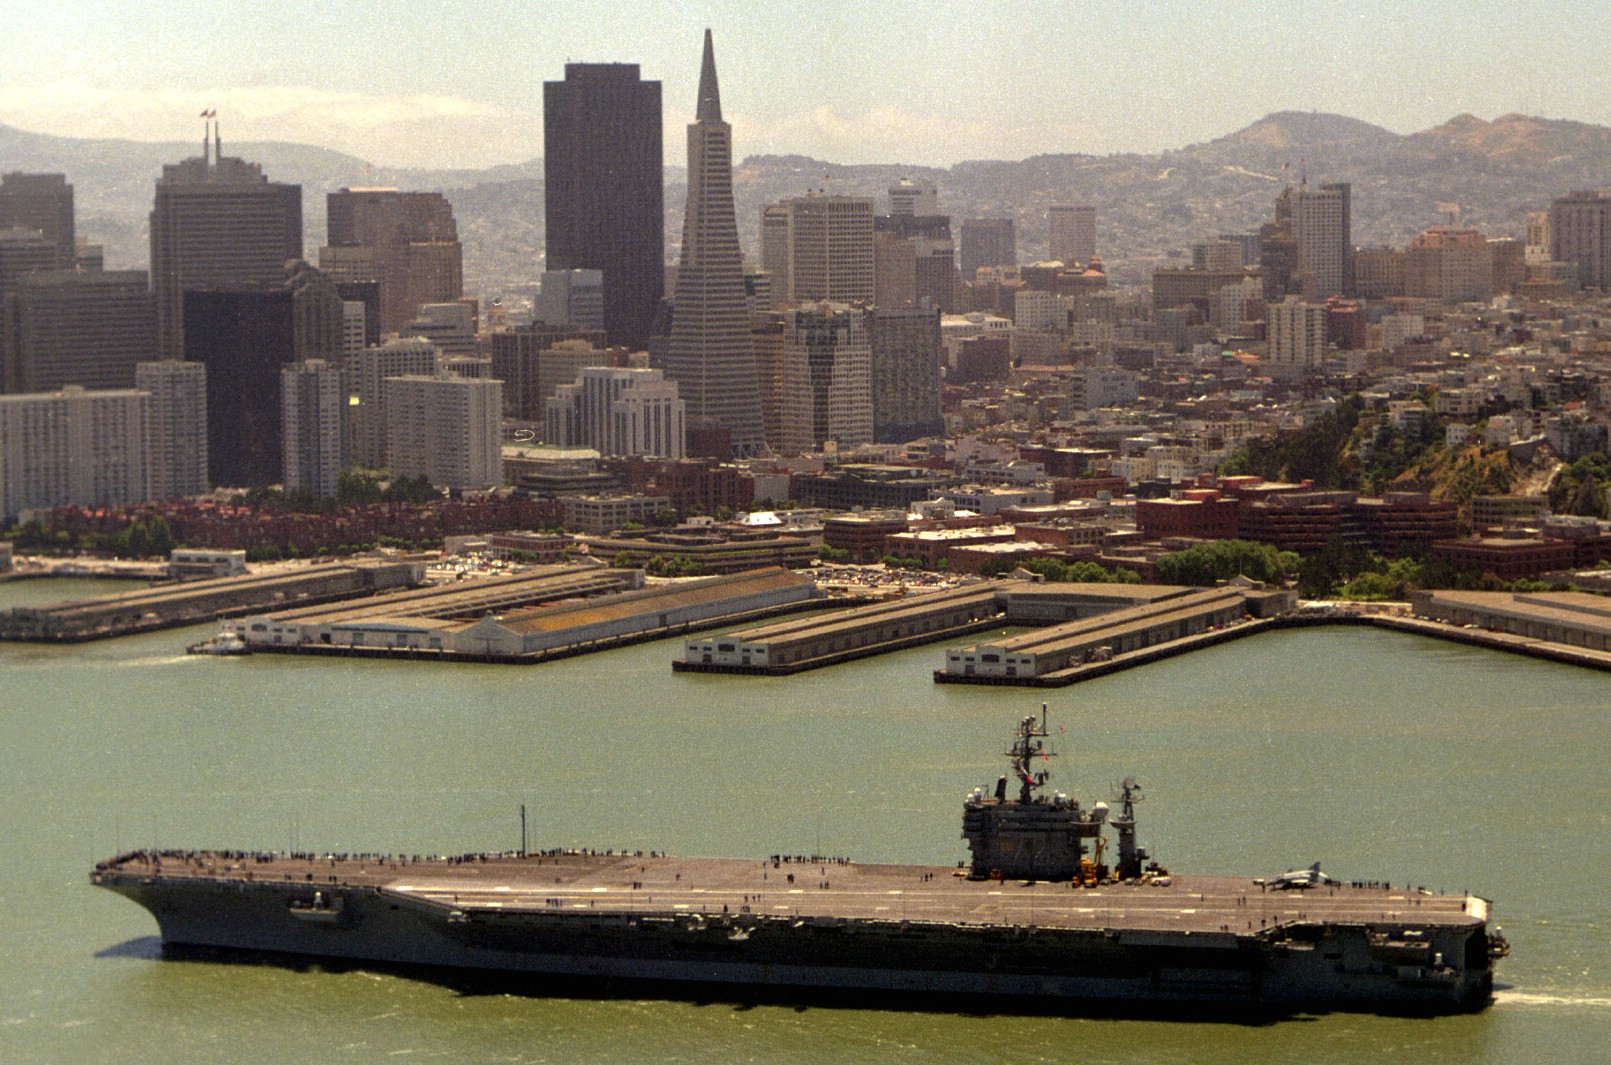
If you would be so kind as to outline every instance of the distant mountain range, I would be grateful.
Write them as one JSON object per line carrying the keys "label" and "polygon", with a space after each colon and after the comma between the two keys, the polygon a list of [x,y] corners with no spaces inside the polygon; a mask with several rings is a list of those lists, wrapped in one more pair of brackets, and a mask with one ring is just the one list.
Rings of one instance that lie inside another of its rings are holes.
{"label": "distant mountain range", "polygon": [[[1525,217],[1568,190],[1611,185],[1611,127],[1510,114],[1488,122],[1466,114],[1424,131],[1404,136],[1346,116],[1279,111],[1222,138],[1156,154],[1042,155],[1019,161],[966,161],[944,169],[893,164],[843,165],[802,156],[753,156],[734,170],[740,229],[753,250],[761,205],[824,186],[833,193],[879,196],[901,177],[926,178],[938,187],[941,210],[958,219],[987,215],[1016,218],[1020,258],[1031,261],[1046,254],[1046,206],[1084,201],[1098,206],[1098,250],[1118,282],[1144,282],[1154,266],[1183,259],[1190,245],[1224,233],[1247,232],[1267,220],[1280,187],[1306,174],[1310,182],[1350,181],[1355,243],[1401,245],[1428,226],[1447,221],[1447,204],[1459,204],[1459,220],[1494,236],[1521,236]],[[414,170],[377,167],[340,152],[287,142],[224,142],[225,153],[260,163],[269,178],[303,185],[309,259],[323,241],[324,209],[319,194],[348,186],[383,185],[443,191],[453,202],[465,247],[467,289],[492,296],[531,280],[541,268],[543,171],[540,159],[483,170]],[[0,127],[0,170],[64,172],[76,188],[79,234],[106,244],[108,265],[143,269],[152,186],[163,165],[197,154],[199,144],[65,138]],[[686,184],[682,167],[666,168],[668,254],[676,254]]]}

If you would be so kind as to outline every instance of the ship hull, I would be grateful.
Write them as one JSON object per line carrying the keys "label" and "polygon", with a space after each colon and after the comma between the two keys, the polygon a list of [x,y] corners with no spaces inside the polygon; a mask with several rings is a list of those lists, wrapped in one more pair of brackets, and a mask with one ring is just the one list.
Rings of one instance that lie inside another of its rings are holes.
{"label": "ship hull", "polygon": [[1366,925],[1327,923],[1285,928],[1279,935],[1144,929],[999,926],[946,922],[698,913],[625,913],[569,908],[506,909],[465,907],[377,887],[336,884],[315,897],[305,884],[162,877],[98,871],[96,882],[140,904],[156,917],[164,944],[416,969],[551,993],[590,994],[620,989],[664,997],[793,1000],[1011,1012],[1105,1012],[1214,1009],[1284,1012],[1337,1009],[1416,1013],[1464,1012],[1487,1004],[1492,986],[1484,924],[1428,928],[1412,944],[1384,944],[1381,933]]}

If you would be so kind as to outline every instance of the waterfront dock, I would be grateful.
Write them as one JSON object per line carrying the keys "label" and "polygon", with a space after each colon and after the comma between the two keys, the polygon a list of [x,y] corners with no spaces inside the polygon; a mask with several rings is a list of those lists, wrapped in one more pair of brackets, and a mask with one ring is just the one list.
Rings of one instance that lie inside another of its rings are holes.
{"label": "waterfront dock", "polygon": [[1135,660],[1136,653],[1179,644],[1186,639],[1214,635],[1255,617],[1291,609],[1290,596],[1225,587],[1189,590],[1148,603],[1056,625],[996,641],[948,651],[945,666],[934,673],[937,682],[1025,683],[1037,686],[1056,686],[1074,682],[1083,666]]}
{"label": "waterfront dock", "polygon": [[17,607],[0,614],[0,640],[39,642],[80,642],[213,621],[297,603],[312,604],[369,596],[389,589],[413,586],[423,578],[422,566],[408,562],[365,561],[322,564],[289,571],[160,584],[134,591],[32,607]]}
{"label": "waterfront dock", "polygon": [[1066,583],[1011,580],[973,583],[937,591],[925,591],[846,610],[833,616],[794,621],[686,641],[682,657],[673,661],[675,671],[785,675],[985,631],[998,626],[1040,626],[1099,615],[1187,595],[1193,590],[1182,586]]}
{"label": "waterfront dock", "polygon": [[822,605],[809,578],[779,566],[730,575],[646,585],[643,571],[592,566],[553,566],[518,576],[434,587],[351,605],[291,610],[249,617],[235,626],[252,650],[291,653],[518,663],[529,664],[566,656]]}
{"label": "waterfront dock", "polygon": [[1001,585],[975,584],[937,591],[923,592],[843,610],[830,615],[793,619],[751,629],[686,640],[682,658],[673,661],[674,671],[784,675],[972,633],[1003,623],[1006,614]]}

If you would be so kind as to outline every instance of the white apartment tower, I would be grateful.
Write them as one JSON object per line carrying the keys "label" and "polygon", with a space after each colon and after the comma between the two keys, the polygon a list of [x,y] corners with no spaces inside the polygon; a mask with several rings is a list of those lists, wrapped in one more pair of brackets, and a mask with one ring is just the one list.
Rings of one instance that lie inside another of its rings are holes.
{"label": "white apartment tower", "polygon": [[388,377],[383,384],[387,426],[387,468],[397,476],[423,475],[434,485],[444,488],[482,488],[500,485],[503,479],[501,445],[502,382],[494,379],[465,379],[449,373]]}
{"label": "white apartment tower", "polygon": [[560,386],[546,405],[546,442],[555,446],[592,448],[607,456],[639,455],[675,459],[685,458],[685,404],[678,396],[676,386],[658,370],[629,368],[592,367],[581,369],[578,383]]}
{"label": "white apartment tower", "polygon": [[349,455],[353,463],[371,469],[385,469],[388,465],[386,450],[388,435],[388,421],[383,383],[386,378],[407,375],[431,375],[436,372],[438,349],[428,341],[417,338],[391,340],[377,347],[365,348],[347,362],[351,390]]}
{"label": "white apartment tower", "polygon": [[136,364],[135,388],[150,395],[148,421],[147,456],[150,499],[163,500],[198,495],[209,491],[206,384],[205,365],[199,362],[163,360]]}
{"label": "white apartment tower", "polygon": [[340,369],[324,360],[310,359],[282,367],[281,374],[282,453],[285,489],[306,491],[322,497],[334,496],[345,459],[345,396]]}
{"label": "white apartment tower", "polygon": [[1318,372],[1322,366],[1327,348],[1326,337],[1326,309],[1322,304],[1304,302],[1293,296],[1266,307],[1268,352],[1266,369],[1272,377],[1287,379],[1299,378]]}
{"label": "white apartment tower", "polygon": [[141,502],[148,498],[146,442],[150,395],[136,389],[89,391],[74,385],[58,391],[0,396],[0,520],[15,521],[22,511],[71,505],[104,506]]}

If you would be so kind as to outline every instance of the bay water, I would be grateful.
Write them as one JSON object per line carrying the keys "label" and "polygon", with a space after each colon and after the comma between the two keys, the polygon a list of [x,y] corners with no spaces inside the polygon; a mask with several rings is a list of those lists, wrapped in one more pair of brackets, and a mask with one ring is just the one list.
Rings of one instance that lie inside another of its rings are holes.
{"label": "bay water", "polygon": [[[0,646],[0,1062],[395,1062],[1198,1062],[1590,1062],[1611,1056],[1611,688],[1606,674],[1393,633],[1352,627],[1270,633],[1052,692],[933,684],[942,644],[780,679],[672,674],[673,640],[527,667],[256,655],[234,659],[184,655],[204,626],[74,646]],[[1514,953],[1500,964],[1497,1003],[1482,1014],[1425,1020],[1338,1013],[1262,1025],[912,1013],[893,1010],[551,998],[481,993],[366,968],[163,960],[148,913],[87,883],[93,861],[138,846],[448,853],[518,848],[524,803],[532,847],[627,848],[730,857],[819,852],[862,860],[953,864],[964,857],[959,805],[971,787],[994,784],[1014,723],[1046,700],[1057,737],[1054,787],[1094,802],[1131,774],[1144,785],[1140,838],[1175,871],[1269,876],[1319,859],[1332,876],[1472,891],[1492,899]],[[31,580],[0,585],[0,607],[84,595],[107,584]]]}

